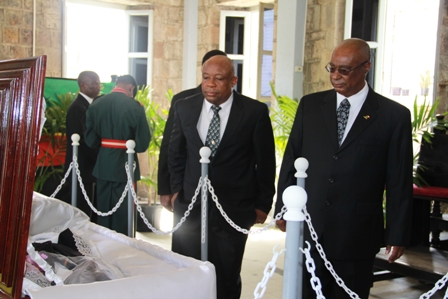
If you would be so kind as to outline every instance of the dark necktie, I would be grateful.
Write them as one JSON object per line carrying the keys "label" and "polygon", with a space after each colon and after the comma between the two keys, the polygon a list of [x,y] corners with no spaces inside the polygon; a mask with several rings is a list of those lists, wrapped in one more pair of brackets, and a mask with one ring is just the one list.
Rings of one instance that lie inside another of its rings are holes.
{"label": "dark necktie", "polygon": [[212,158],[215,154],[220,141],[220,124],[219,111],[221,107],[214,105],[210,108],[213,110],[214,114],[211,120],[207,133],[205,145],[211,149],[211,156]]}
{"label": "dark necktie", "polygon": [[348,100],[344,99],[339,106],[337,110],[337,122],[338,126],[337,130],[338,134],[338,139],[339,145],[341,145],[344,134],[349,114],[350,104]]}

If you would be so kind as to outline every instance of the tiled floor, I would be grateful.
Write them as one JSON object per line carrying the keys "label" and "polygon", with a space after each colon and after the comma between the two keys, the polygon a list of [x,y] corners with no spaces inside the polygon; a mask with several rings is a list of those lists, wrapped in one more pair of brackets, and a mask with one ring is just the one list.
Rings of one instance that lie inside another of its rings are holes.
{"label": "tiled floor", "polygon": [[[272,229],[258,234],[251,234],[248,239],[241,273],[243,284],[241,299],[254,299],[253,293],[258,284],[263,278],[263,272],[268,262],[272,260],[274,247],[278,245],[276,250],[279,251],[284,248],[285,234],[277,229]],[[407,278],[399,278],[387,281],[376,282],[371,290],[370,299],[386,298],[391,299],[417,298],[434,286],[422,284],[415,280]],[[274,274],[268,282],[266,291],[262,299],[278,299],[282,298],[282,275],[284,264],[284,253],[278,257],[276,264],[277,268]],[[169,250],[171,245],[171,236],[160,236],[153,233],[137,233],[137,238],[145,240],[158,245]],[[430,298],[437,299],[443,298],[444,293],[440,291]]]}

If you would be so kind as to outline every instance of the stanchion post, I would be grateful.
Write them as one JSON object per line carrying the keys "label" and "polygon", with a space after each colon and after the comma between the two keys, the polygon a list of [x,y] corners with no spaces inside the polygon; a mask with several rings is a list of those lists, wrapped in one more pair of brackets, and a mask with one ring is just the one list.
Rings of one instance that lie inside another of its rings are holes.
{"label": "stanchion post", "polygon": [[[71,185],[72,183],[71,190],[71,202],[72,206],[76,207],[77,205],[77,186],[78,182],[77,181],[77,177],[76,168],[74,164],[73,163],[72,172],[72,180]],[[71,136],[73,151],[73,157],[79,158],[78,157],[78,148],[80,139],[80,135],[75,133]]]}
{"label": "stanchion post", "polygon": [[308,163],[306,159],[300,158],[295,161],[297,182],[297,186],[291,186],[286,189],[283,194],[283,201],[288,210],[283,217],[287,221],[286,238],[285,244],[286,250],[284,265],[283,292],[282,299],[295,299],[302,297],[303,256],[299,251],[299,247],[303,247],[303,232],[305,216],[302,212],[302,208],[305,206],[307,199],[307,195],[304,189],[304,183],[307,176],[305,171],[308,167]]}
{"label": "stanchion post", "polygon": [[[131,188],[134,188],[133,184],[129,186],[128,193],[128,235],[130,238],[134,238],[134,210],[132,192]],[[135,149],[135,141],[129,139],[126,143],[127,150],[126,152],[128,155],[128,163],[131,181],[133,183],[134,181],[134,169],[133,169]]]}
{"label": "stanchion post", "polygon": [[211,154],[211,151],[209,147],[201,147],[200,152],[201,160],[200,158],[201,168],[201,179],[202,183],[201,194],[201,250],[201,261],[208,261],[208,209],[207,202],[208,192],[205,186],[205,178],[208,174],[208,165],[210,162],[209,158]]}
{"label": "stanchion post", "polygon": [[[301,187],[305,190],[305,180],[307,177],[306,169],[307,170],[309,166],[309,163],[307,159],[301,157],[296,159],[294,164],[296,171],[295,176],[297,179],[297,186]],[[299,265],[298,269],[297,292],[298,295],[301,296],[303,287],[303,270],[304,262],[303,264],[304,255],[298,250],[298,261]],[[299,247],[304,248],[304,221],[299,221]]]}

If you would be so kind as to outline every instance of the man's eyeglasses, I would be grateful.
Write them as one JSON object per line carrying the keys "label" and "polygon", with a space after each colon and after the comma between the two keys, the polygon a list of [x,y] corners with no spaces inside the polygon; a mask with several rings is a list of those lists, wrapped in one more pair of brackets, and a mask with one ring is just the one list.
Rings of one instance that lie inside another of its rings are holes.
{"label": "man's eyeglasses", "polygon": [[339,74],[345,76],[349,75],[349,73],[359,68],[369,62],[370,61],[365,61],[358,66],[354,68],[350,69],[345,67],[336,67],[330,63],[328,63],[325,67],[325,68],[329,73],[333,73],[337,70]]}

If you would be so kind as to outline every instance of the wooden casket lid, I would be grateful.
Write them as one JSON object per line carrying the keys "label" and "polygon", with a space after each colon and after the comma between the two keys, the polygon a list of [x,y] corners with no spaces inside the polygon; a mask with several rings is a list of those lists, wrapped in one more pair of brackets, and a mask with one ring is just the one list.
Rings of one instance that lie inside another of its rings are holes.
{"label": "wooden casket lid", "polygon": [[29,228],[33,189],[36,167],[35,162],[40,131],[41,112],[43,99],[43,93],[46,65],[46,55],[24,59],[0,61],[0,157],[2,165],[0,173],[0,230],[2,234],[0,241],[0,298],[20,298],[21,296],[24,266]]}

